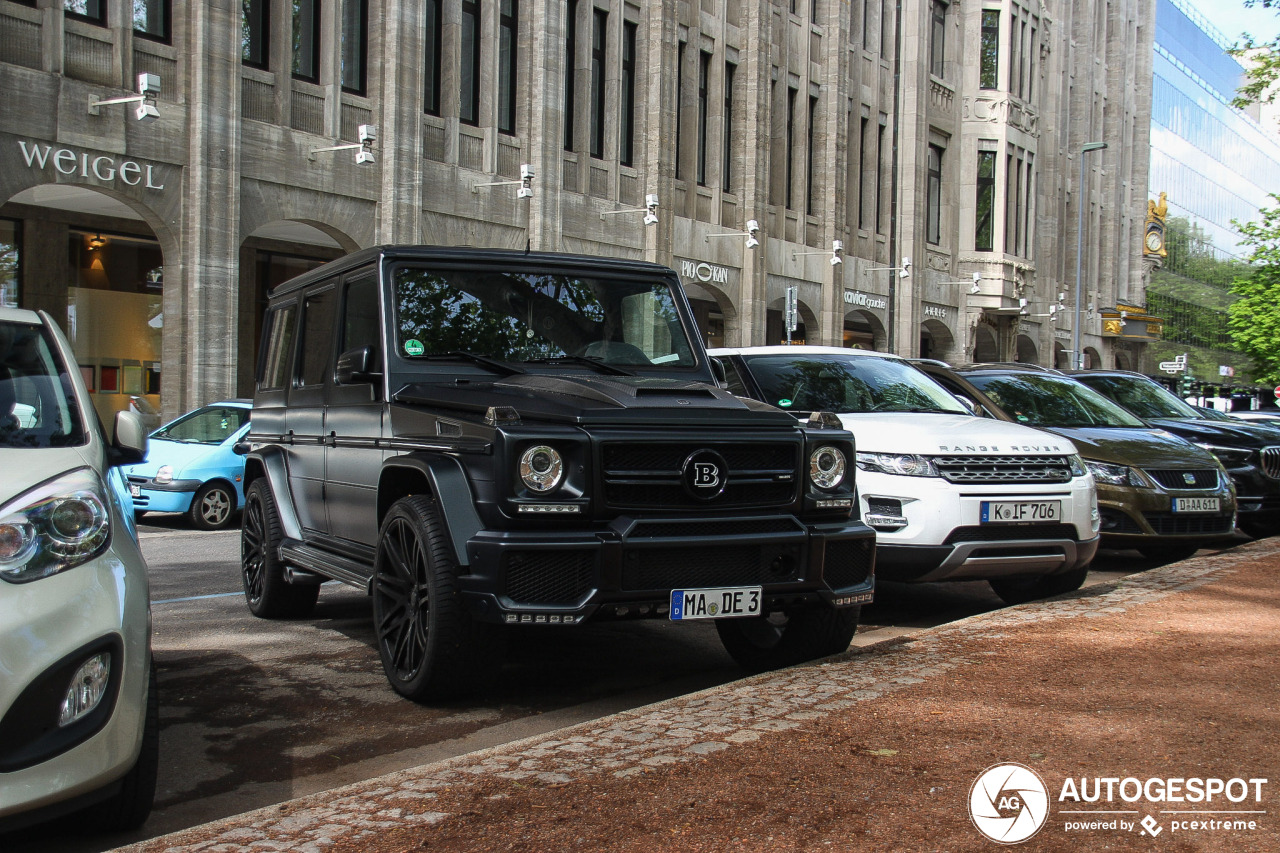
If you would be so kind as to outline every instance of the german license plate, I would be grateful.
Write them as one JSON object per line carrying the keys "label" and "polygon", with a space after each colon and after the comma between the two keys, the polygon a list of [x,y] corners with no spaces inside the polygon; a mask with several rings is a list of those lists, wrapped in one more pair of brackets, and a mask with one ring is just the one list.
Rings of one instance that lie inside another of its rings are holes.
{"label": "german license plate", "polygon": [[129,487],[131,497],[138,498],[136,497],[141,497],[141,486],[134,484],[130,484]]}
{"label": "german license plate", "polygon": [[1172,512],[1179,513],[1220,512],[1220,499],[1216,497],[1175,497],[1172,501]]}
{"label": "german license plate", "polygon": [[682,621],[696,619],[710,619],[759,615],[761,611],[762,587],[756,586],[736,588],[712,588],[681,590],[673,590],[671,594],[670,619],[674,621]]}
{"label": "german license plate", "polygon": [[981,505],[981,523],[1057,522],[1062,520],[1061,501],[1026,501],[1004,502],[984,501]]}

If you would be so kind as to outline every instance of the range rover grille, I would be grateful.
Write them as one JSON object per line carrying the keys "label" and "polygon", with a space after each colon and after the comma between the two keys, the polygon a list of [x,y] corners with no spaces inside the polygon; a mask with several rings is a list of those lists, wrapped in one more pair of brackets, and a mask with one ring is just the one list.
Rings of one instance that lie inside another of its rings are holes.
{"label": "range rover grille", "polygon": [[[800,486],[800,442],[710,442],[676,441],[672,442],[610,442],[602,445],[603,494],[610,509],[658,508],[663,509],[710,509],[784,507],[794,503]],[[723,457],[728,469],[727,484],[719,497],[706,503],[688,494],[682,479],[682,466],[691,454],[708,448]]]}
{"label": "range rover grille", "polygon": [[[1158,484],[1167,489],[1182,490],[1195,490],[1214,489],[1218,487],[1219,483],[1218,473],[1216,469],[1176,470],[1160,470],[1144,469],[1145,473],[1152,477]],[[1191,479],[1188,483],[1188,474]]]}
{"label": "range rover grille", "polygon": [[1072,478],[1070,457],[1063,455],[1044,456],[1032,455],[950,455],[932,457],[940,475],[949,482],[963,484],[1068,483]]}

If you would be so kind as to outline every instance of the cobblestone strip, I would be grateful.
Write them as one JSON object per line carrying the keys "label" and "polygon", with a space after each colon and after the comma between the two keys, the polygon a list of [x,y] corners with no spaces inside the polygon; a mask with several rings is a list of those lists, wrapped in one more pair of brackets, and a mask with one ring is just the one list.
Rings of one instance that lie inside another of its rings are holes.
{"label": "cobblestone strip", "polygon": [[439,791],[466,785],[473,778],[494,776],[528,784],[563,784],[604,773],[623,779],[651,768],[686,761],[758,739],[762,733],[787,731],[813,719],[934,678],[966,664],[961,645],[967,639],[994,639],[1021,625],[1115,614],[1212,581],[1240,562],[1257,559],[1257,550],[1247,547],[1154,570],[1086,590],[1071,597],[995,611],[917,634],[902,642],[865,649],[819,663],[761,675],[513,743],[343,787],[118,849],[130,853],[237,853],[251,851],[323,851],[337,840],[359,841],[392,826],[429,825],[449,817],[429,807]]}

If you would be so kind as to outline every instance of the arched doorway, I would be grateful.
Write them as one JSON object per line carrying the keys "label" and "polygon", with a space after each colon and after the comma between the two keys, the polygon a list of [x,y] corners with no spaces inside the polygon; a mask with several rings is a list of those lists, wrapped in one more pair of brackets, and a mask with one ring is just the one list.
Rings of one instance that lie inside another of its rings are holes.
{"label": "arched doorway", "polygon": [[1054,367],[1058,369],[1071,369],[1070,358],[1070,353],[1060,341],[1054,341]]}
{"label": "arched doorway", "polygon": [[1084,355],[1084,369],[1095,369],[1103,367],[1103,361],[1098,350],[1092,347],[1085,347],[1083,351]]}
{"label": "arched doorway", "polygon": [[860,309],[846,313],[843,326],[843,343],[844,347],[882,351],[886,343],[886,331],[884,325],[874,313]]}
{"label": "arched doorway", "polygon": [[947,361],[952,361],[955,340],[951,330],[938,320],[930,319],[922,322],[920,329],[919,357]]}
{"label": "arched doorway", "polygon": [[1020,363],[1035,364],[1039,363],[1038,349],[1030,336],[1023,334],[1017,335],[1016,348],[1016,360]]}
{"label": "arched doorway", "polygon": [[737,321],[737,312],[729,296],[718,288],[698,281],[690,281],[688,277],[682,275],[682,280],[696,324],[702,336],[704,345],[709,348],[726,346],[731,339],[735,345],[740,342],[740,332]]}
{"label": "arched doorway", "polygon": [[1000,361],[999,350],[995,332],[991,327],[980,324],[975,328],[975,335],[973,355],[973,361],[976,363]]}
{"label": "arched doorway", "polygon": [[[766,345],[775,345],[787,343],[788,338],[784,323],[785,297],[774,300],[769,306],[767,312]],[[804,300],[798,300],[798,327],[790,333],[790,342],[794,344],[806,343],[809,329],[818,329],[817,315]]]}
{"label": "arched doorway", "polygon": [[162,220],[137,201],[99,188],[55,183],[24,188],[0,205],[0,304],[48,312],[61,325],[70,343],[100,421],[111,424],[117,411],[132,410],[141,413],[148,426],[159,426],[163,375],[164,293],[166,263],[176,263],[178,253],[171,231],[156,228]]}
{"label": "arched doorway", "polygon": [[1121,370],[1133,370],[1132,363],[1129,354],[1118,349],[1114,354],[1115,368]]}

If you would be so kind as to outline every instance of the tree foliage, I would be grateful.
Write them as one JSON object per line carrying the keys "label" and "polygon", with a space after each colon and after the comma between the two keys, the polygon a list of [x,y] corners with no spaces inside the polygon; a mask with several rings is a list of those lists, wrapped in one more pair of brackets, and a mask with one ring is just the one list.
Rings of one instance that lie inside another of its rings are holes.
{"label": "tree foliage", "polygon": [[[1242,41],[1230,50],[1230,54],[1245,61],[1245,83],[1238,90],[1232,106],[1243,109],[1253,104],[1272,104],[1277,98],[1277,84],[1280,80],[1280,37],[1265,41],[1257,41],[1246,33]],[[1280,10],[1280,0],[1245,0],[1245,6]]]}
{"label": "tree foliage", "polygon": [[[1247,223],[1234,222],[1243,234],[1242,243],[1252,249],[1248,260],[1253,264],[1251,274],[1235,278],[1231,291],[1241,297],[1228,308],[1230,332],[1239,349],[1249,355],[1256,364],[1256,380],[1267,383],[1280,383],[1280,207],[1262,208],[1260,219]],[[1273,200],[1280,202],[1280,195],[1270,194]]]}

